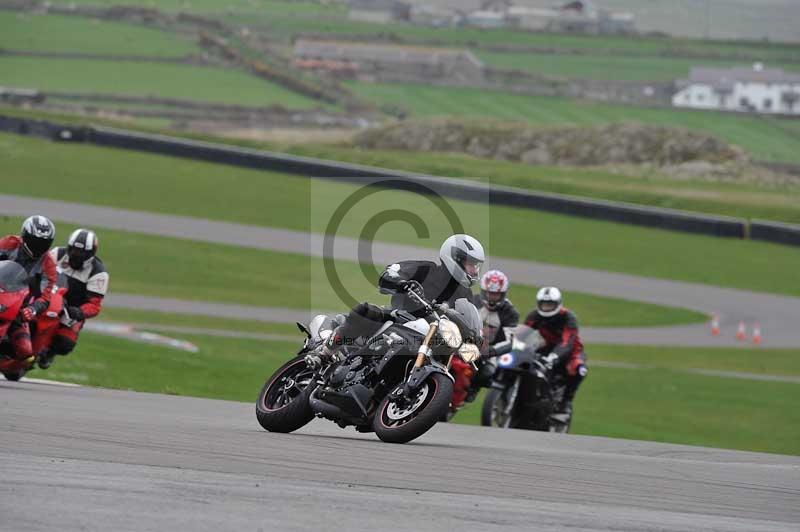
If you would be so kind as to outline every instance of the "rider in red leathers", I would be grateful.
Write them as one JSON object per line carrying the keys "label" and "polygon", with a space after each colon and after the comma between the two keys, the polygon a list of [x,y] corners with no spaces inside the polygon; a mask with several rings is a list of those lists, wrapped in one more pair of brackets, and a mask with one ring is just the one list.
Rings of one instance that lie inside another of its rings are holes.
{"label": "rider in red leathers", "polygon": [[563,376],[565,381],[565,390],[561,403],[557,406],[558,414],[572,415],[572,402],[579,386],[588,372],[585,353],[580,339],[577,318],[573,312],[563,306],[562,295],[557,287],[543,287],[537,294],[537,308],[526,317],[525,324],[539,332],[545,344],[536,351],[545,356],[544,360],[547,367],[554,373]]}
{"label": "rider in red leathers", "polygon": [[55,237],[55,227],[49,219],[43,216],[36,215],[28,218],[23,222],[20,236],[9,235],[0,239],[0,260],[9,260],[20,264],[28,274],[30,294],[17,319],[9,328],[8,336],[13,352],[13,357],[20,361],[33,362],[34,352],[31,339],[30,322],[48,309],[57,278],[57,271],[55,263],[47,253]]}

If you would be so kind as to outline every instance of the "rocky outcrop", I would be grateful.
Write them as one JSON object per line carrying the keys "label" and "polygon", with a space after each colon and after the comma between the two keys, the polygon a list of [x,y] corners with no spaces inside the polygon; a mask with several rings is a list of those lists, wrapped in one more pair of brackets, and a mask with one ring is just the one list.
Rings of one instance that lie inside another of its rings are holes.
{"label": "rocky outcrop", "polygon": [[406,121],[362,133],[353,140],[358,147],[378,149],[463,153],[478,157],[521,162],[532,164],[552,164],[576,166],[618,164],[651,164],[659,166],[670,166],[699,161],[717,164],[732,162],[743,163],[748,159],[744,151],[709,134],[677,128],[628,123],[588,127],[531,128],[525,125],[444,120],[428,121]]}

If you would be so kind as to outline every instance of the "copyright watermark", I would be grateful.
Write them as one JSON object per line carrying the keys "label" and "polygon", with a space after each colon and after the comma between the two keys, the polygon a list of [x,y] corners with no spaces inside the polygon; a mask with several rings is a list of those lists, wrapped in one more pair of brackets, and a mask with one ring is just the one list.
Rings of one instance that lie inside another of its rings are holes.
{"label": "copyright watermark", "polygon": [[444,239],[453,234],[464,233],[481,236],[485,241],[489,226],[488,202],[462,202],[448,197],[434,186],[394,177],[374,178],[367,184],[352,185],[313,180],[310,189],[310,225],[312,232],[322,235],[321,242],[314,242],[322,248],[313,253],[310,298],[310,309],[324,309],[345,312],[363,300],[378,304],[387,303],[386,297],[379,294],[377,284],[380,274],[387,265],[404,260],[429,260],[438,262],[438,250]]}

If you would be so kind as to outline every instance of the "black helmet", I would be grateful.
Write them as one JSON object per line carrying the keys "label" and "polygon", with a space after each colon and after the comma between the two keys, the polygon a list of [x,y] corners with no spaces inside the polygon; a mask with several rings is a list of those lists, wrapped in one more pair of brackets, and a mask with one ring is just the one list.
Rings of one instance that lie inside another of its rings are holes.
{"label": "black helmet", "polygon": [[40,215],[35,215],[28,218],[23,222],[20,235],[22,240],[23,250],[31,257],[37,259],[43,256],[50,249],[55,237],[55,225],[47,218]]}
{"label": "black helmet", "polygon": [[86,263],[94,259],[99,245],[99,241],[96,235],[93,231],[86,229],[76,229],[70,236],[68,240],[67,251],[68,262],[70,267],[74,270],[79,270],[83,269]]}

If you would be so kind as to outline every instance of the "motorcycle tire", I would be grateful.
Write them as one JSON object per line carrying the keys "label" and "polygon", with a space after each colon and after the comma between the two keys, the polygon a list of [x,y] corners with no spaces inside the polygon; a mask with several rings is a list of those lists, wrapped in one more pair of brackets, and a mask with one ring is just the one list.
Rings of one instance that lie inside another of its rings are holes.
{"label": "motorcycle tire", "polygon": [[26,373],[26,370],[18,370],[20,371],[6,372],[3,373],[4,377],[9,381],[16,382],[20,380]]}
{"label": "motorcycle tire", "polygon": [[280,386],[283,386],[284,396],[287,392],[286,385],[291,384],[290,389],[296,386],[295,376],[301,375],[313,377],[313,371],[308,369],[302,357],[296,357],[283,365],[270,377],[260,391],[256,404],[256,414],[259,424],[266,430],[271,432],[286,433],[292,432],[304,426],[314,418],[314,414],[309,404],[309,397],[316,387],[316,382],[312,380],[295,395],[286,402],[276,407],[274,403],[280,398],[281,390]]}
{"label": "motorcycle tire", "polygon": [[488,391],[485,397],[482,407],[481,416],[481,426],[493,426],[501,428],[511,428],[511,419],[508,423],[501,426],[493,423],[493,411],[496,402],[503,399],[505,394],[505,390],[493,388]]}
{"label": "motorcycle tire", "polygon": [[[453,382],[441,373],[432,373],[425,381],[418,393],[419,404],[414,404],[406,416],[401,415],[405,410],[398,411],[396,406],[388,395],[380,404],[373,420],[373,427],[377,436],[384,442],[393,443],[406,443],[422,435],[436,424],[449,408],[453,390]],[[419,398],[424,392],[424,397]]]}

